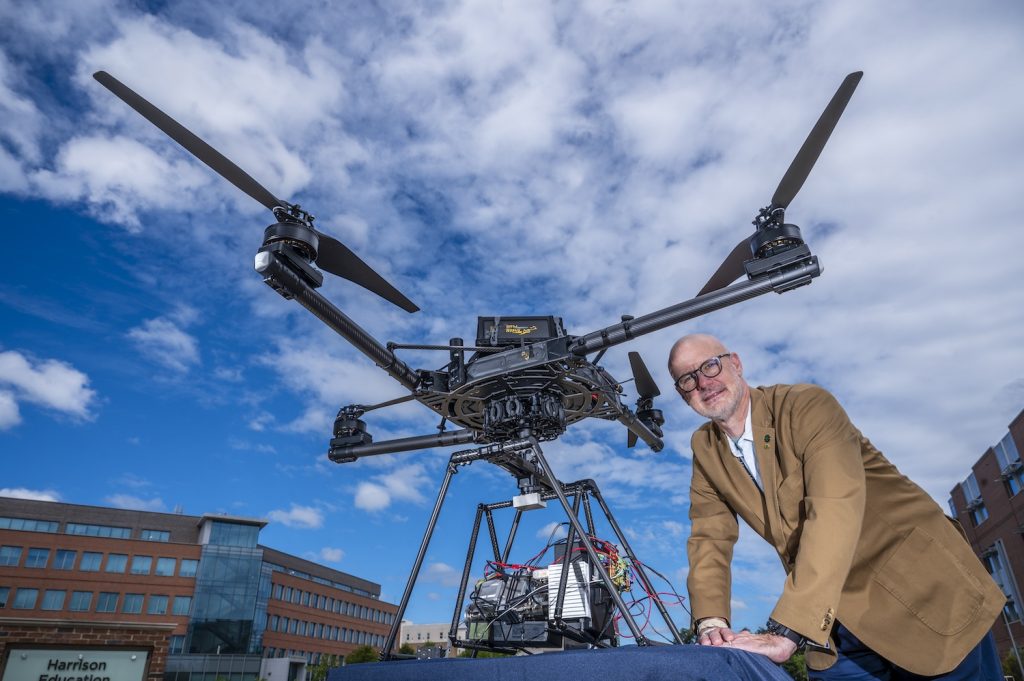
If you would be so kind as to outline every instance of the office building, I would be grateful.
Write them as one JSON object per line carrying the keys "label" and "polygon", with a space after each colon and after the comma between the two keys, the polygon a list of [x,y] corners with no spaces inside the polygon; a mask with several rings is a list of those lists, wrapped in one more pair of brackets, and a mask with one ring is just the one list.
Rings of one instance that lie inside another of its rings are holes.
{"label": "office building", "polygon": [[[380,585],[259,544],[263,520],[211,514],[194,516],[106,508],[0,497],[0,660],[14,660],[5,648],[51,646],[53,652],[77,646],[84,650],[104,648],[125,653],[125,658],[105,658],[93,664],[136,664],[143,678],[155,681],[198,681],[223,676],[234,681],[292,681],[302,677],[305,664],[316,664],[323,655],[343,656],[361,645],[382,647],[398,607],[379,600]],[[37,664],[51,665],[72,664],[54,654]]]}
{"label": "office building", "polygon": [[974,463],[968,476],[950,492],[949,505],[953,514],[962,524],[973,548],[1008,598],[1003,615],[993,629],[1000,655],[1004,655],[1015,646],[1024,646],[1024,625],[1021,620],[1024,603],[1021,599],[1024,574],[1024,469],[1020,456],[1024,448],[1024,410],[1009,425],[1007,432]]}

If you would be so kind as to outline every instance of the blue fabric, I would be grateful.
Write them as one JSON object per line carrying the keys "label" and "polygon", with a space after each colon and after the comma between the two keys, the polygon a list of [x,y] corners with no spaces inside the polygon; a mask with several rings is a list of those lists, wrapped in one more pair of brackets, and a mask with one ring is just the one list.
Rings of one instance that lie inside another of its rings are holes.
{"label": "blue fabric", "polygon": [[835,628],[838,658],[833,666],[823,671],[809,671],[809,680],[814,681],[1002,681],[1003,677],[1001,666],[992,634],[988,633],[957,667],[949,673],[937,676],[923,676],[911,673],[890,663],[865,645],[838,622]]}
{"label": "blue fabric", "polygon": [[737,650],[693,645],[643,647],[629,646],[606,649],[564,651],[517,657],[480,659],[456,658],[437,660],[409,660],[358,664],[331,670],[328,681],[415,681],[435,679],[449,681],[579,681],[583,679],[622,679],[630,681],[791,681],[790,676],[764,656]]}

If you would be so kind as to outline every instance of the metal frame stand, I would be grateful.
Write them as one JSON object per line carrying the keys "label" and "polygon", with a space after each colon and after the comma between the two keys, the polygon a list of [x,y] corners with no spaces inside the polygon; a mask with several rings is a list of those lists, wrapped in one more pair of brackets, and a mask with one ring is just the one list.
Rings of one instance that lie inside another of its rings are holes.
{"label": "metal frame stand", "polygon": [[[380,656],[382,660],[394,659],[392,649],[397,639],[402,620],[420,571],[452,479],[459,467],[481,459],[502,465],[512,455],[528,461],[542,473],[547,490],[541,494],[543,500],[558,499],[570,524],[563,561],[567,566],[576,537],[586,537],[593,534],[594,526],[589,497],[595,498],[643,587],[650,595],[655,593],[652,584],[593,480],[583,480],[565,485],[557,480],[536,439],[531,435],[519,439],[456,452],[451,455],[437,497],[399,604],[398,610]],[[482,519],[486,517],[493,555],[497,561],[507,562],[523,511],[517,510],[504,549],[500,551],[491,510],[512,507],[511,501],[478,506],[450,631],[449,639],[463,647],[493,649],[458,640],[457,631],[459,616],[466,590]],[[591,562],[638,645],[645,646],[655,643],[645,637],[623,601],[590,541],[582,541]],[[561,619],[568,569],[562,569],[557,600],[553,610],[555,626],[563,635],[568,627]],[[678,645],[684,643],[678,630],[664,605],[657,598],[651,597]],[[578,516],[582,501],[588,530],[586,532]],[[573,504],[569,504],[568,495],[573,496]]]}

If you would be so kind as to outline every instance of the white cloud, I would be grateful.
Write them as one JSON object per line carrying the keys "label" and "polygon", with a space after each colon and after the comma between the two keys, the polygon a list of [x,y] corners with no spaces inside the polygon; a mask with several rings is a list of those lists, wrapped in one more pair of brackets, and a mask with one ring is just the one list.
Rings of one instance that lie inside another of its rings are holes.
{"label": "white cloud", "polygon": [[368,511],[378,511],[389,507],[393,502],[400,501],[419,503],[425,500],[421,490],[433,482],[427,475],[423,464],[406,464],[382,474],[372,476],[370,481],[360,482],[356,488],[355,499],[356,507]]}
{"label": "white cloud", "polygon": [[166,511],[167,507],[163,500],[158,497],[148,499],[126,494],[115,494],[105,498],[105,502],[117,508],[148,511],[161,512]]}
{"label": "white cloud", "polygon": [[150,209],[170,209],[180,204],[182,196],[192,193],[207,180],[206,175],[185,160],[168,161],[165,156],[132,139],[121,137],[88,136],[73,138],[64,145],[56,159],[56,171],[40,170],[31,178],[42,195],[51,199],[69,201],[87,201],[93,214],[99,219],[124,225],[131,231],[140,231],[142,227],[136,212],[140,204]]}
{"label": "white cloud", "polygon": [[345,554],[345,553],[342,549],[334,547],[322,547],[319,553],[319,557],[322,561],[336,564],[341,562]]}
{"label": "white cloud", "polygon": [[0,430],[5,430],[21,423],[21,418],[17,402],[13,394],[6,391],[0,391]]}
{"label": "white cloud", "polygon": [[56,502],[61,500],[61,496],[56,490],[36,490],[25,488],[0,488],[0,496],[21,499]]}
{"label": "white cloud", "polygon": [[540,528],[536,533],[537,538],[547,541],[563,538],[567,536],[567,529],[564,522],[552,521]]}
{"label": "white cloud", "polygon": [[127,335],[135,342],[140,352],[160,364],[176,372],[185,373],[200,360],[197,339],[183,330],[171,319],[161,317],[143,321],[141,325],[130,330]]}
{"label": "white cloud", "polygon": [[267,514],[269,519],[276,522],[279,522],[288,527],[303,529],[315,529],[319,528],[323,525],[324,519],[323,513],[320,510],[313,507],[299,505],[293,503],[289,510],[272,510]]}
{"label": "white cloud", "polygon": [[438,584],[442,586],[456,586],[460,583],[461,577],[461,572],[457,571],[454,567],[442,562],[431,562],[426,565],[421,574],[421,578],[424,582]]}
{"label": "white cloud", "polygon": [[16,351],[0,351],[0,429],[12,427],[20,422],[18,402],[22,401],[34,404],[80,419],[92,419],[91,410],[96,400],[96,392],[88,387],[89,377],[66,363],[54,359],[34,360]]}

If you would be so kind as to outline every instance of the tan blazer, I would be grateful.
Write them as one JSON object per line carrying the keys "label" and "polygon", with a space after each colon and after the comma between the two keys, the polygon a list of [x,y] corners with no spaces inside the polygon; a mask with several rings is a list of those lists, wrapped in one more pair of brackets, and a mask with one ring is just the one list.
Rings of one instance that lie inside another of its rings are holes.
{"label": "tan blazer", "polygon": [[710,422],[693,433],[688,586],[694,619],[730,616],[731,558],[738,534],[737,515],[775,547],[787,574],[783,592],[770,616],[818,645],[808,647],[807,662],[812,669],[825,669],[835,661],[834,652],[816,647],[827,644],[836,618],[871,649],[898,666],[920,675],[938,675],[952,670],[989,630],[1007,600],[963,538],[962,531],[922,489],[901,474],[852,424],[832,394],[813,384],[751,388],[753,438],[764,491],[763,495],[730,449],[725,432]]}

